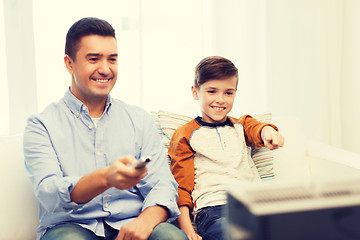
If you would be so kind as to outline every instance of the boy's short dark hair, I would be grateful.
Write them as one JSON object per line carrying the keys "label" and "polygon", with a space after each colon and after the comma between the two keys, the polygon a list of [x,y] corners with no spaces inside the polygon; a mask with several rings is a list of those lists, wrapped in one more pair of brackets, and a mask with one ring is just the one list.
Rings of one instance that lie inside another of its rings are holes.
{"label": "boy's short dark hair", "polygon": [[91,35],[110,36],[116,39],[115,35],[115,31],[113,27],[106,21],[98,18],[92,17],[86,17],[88,18],[83,18],[74,23],[70,28],[67,33],[66,37],[65,50],[65,54],[69,56],[74,60],[77,52],[79,49],[79,43],[82,37]]}
{"label": "boy's short dark hair", "polygon": [[238,70],[234,64],[229,60],[223,57],[217,56],[211,56],[203,59],[199,62],[195,69],[195,75],[194,84],[196,88],[199,88],[200,86],[208,81],[218,79],[223,79],[235,76],[238,78]]}

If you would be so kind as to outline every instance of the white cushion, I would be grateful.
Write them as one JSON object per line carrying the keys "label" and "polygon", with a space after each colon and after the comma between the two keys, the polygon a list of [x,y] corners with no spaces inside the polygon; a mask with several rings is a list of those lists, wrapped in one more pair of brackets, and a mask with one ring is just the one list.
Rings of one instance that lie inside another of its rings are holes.
{"label": "white cushion", "polygon": [[1,215],[0,222],[0,239],[25,240],[35,239],[38,222],[38,203],[33,193],[30,182],[26,174],[24,164],[22,144],[22,135],[17,135],[15,136],[0,136],[1,167],[0,168],[0,187],[1,191],[0,204],[0,211]]}

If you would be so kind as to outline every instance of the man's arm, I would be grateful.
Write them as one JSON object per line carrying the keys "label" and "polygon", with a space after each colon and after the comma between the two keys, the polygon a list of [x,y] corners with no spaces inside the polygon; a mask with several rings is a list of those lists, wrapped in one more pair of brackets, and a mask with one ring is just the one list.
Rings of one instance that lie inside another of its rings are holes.
{"label": "man's arm", "polygon": [[152,206],[147,208],[134,220],[123,226],[120,230],[116,240],[129,239],[148,239],[153,230],[159,223],[163,222],[168,219],[169,215],[167,209],[163,207],[159,206]]}
{"label": "man's arm", "polygon": [[85,203],[89,201],[98,195],[110,188],[113,187],[123,190],[124,189],[128,189],[136,185],[146,174],[148,168],[136,169],[127,165],[136,162],[134,157],[129,155],[120,158],[111,165],[107,167],[97,170],[89,174],[82,177],[78,182],[74,188],[70,195],[73,202],[79,203]]}

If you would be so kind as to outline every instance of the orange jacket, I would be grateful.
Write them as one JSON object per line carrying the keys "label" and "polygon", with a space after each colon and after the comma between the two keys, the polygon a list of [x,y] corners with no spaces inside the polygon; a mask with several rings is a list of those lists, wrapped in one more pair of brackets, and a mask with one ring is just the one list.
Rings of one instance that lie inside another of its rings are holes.
{"label": "orange jacket", "polygon": [[[191,195],[194,189],[195,184],[194,167],[194,151],[189,143],[192,135],[198,128],[203,126],[194,119],[184,125],[179,127],[174,133],[170,142],[168,153],[171,159],[170,169],[179,185],[178,190],[178,206],[188,206],[191,212],[194,206]],[[242,124],[244,131],[244,136],[247,145],[253,146],[256,148],[260,148],[264,146],[261,137],[261,130],[266,126],[271,126],[276,130],[278,130],[276,126],[260,122],[248,115],[245,115],[238,119],[229,116],[230,121],[234,124]]]}

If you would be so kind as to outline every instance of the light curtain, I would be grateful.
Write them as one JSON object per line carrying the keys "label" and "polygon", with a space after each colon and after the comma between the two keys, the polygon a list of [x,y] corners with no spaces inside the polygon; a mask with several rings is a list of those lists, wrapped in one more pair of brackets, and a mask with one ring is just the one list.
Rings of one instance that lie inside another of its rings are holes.
{"label": "light curtain", "polygon": [[360,152],[360,144],[356,137],[360,135],[360,127],[354,125],[360,116],[360,109],[355,102],[360,94],[359,78],[360,72],[358,67],[360,55],[359,46],[360,30],[357,25],[360,19],[360,1],[352,0],[229,0],[224,2],[214,1],[214,22],[219,24],[213,26],[220,34],[214,34],[216,43],[213,51],[229,56],[237,62],[240,70],[240,78],[238,94],[238,109],[242,112],[256,112],[271,111],[276,116],[295,116],[301,120],[307,138],[315,140],[356,152]]}
{"label": "light curtain", "polygon": [[[120,34],[120,56],[126,56],[120,60],[121,77],[114,92],[114,96],[151,110],[163,109],[193,116],[199,112],[198,105],[191,98],[190,89],[195,65],[201,58],[211,55],[219,55],[229,58],[238,66],[240,77],[236,103],[232,115],[238,115],[246,113],[254,114],[270,111],[277,116],[288,115],[298,117],[301,121],[307,138],[360,153],[360,145],[357,139],[360,133],[357,121],[360,117],[360,109],[356,104],[360,91],[359,71],[360,53],[360,30],[357,25],[360,20],[360,0],[211,0],[183,1],[174,7],[165,0],[139,1],[128,11],[120,11],[119,19],[112,13],[109,21],[113,23]],[[21,133],[26,117],[46,105],[53,91],[51,82],[69,81],[66,74],[53,74],[53,79],[47,79],[53,67],[55,72],[65,71],[61,61],[53,62],[50,58],[54,49],[61,49],[60,53],[56,52],[57,59],[61,58],[65,31],[74,20],[83,16],[75,16],[76,11],[67,11],[68,19],[57,37],[59,45],[46,45],[46,40],[38,46],[47,47],[49,54],[48,65],[41,64],[40,49],[34,47],[34,31],[45,32],[51,37],[58,28],[51,25],[40,27],[39,22],[45,22],[37,15],[33,17],[31,1],[23,0],[3,0],[5,25],[7,86],[10,125],[11,133]],[[57,17],[54,11],[59,8],[60,0],[56,8],[47,8],[49,23]],[[94,15],[97,11],[90,6],[97,6],[97,1],[90,1],[88,13]],[[39,11],[39,1],[44,3],[48,1],[33,0]],[[63,95],[64,89],[60,93],[56,93],[57,99]],[[125,1],[118,1],[120,5],[127,6]],[[63,21],[51,23],[57,25]],[[8,117],[6,111],[3,120]]]}

